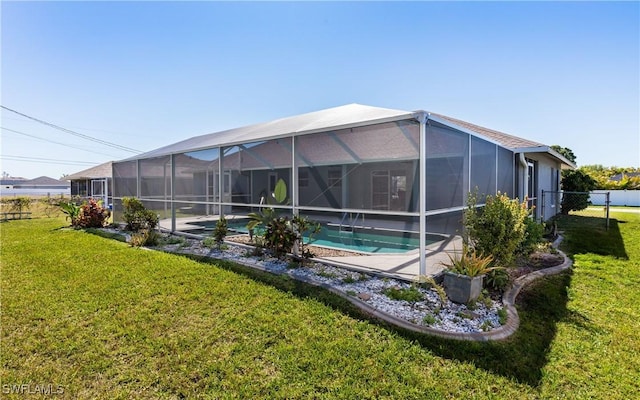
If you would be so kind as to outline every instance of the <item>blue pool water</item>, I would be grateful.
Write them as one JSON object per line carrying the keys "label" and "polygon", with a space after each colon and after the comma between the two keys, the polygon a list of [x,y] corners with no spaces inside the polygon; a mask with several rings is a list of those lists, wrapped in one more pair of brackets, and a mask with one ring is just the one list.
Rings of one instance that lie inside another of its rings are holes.
{"label": "blue pool water", "polygon": [[[403,253],[419,248],[419,233],[397,231],[369,228],[356,228],[352,231],[341,230],[339,226],[327,224],[323,224],[320,232],[311,238],[305,237],[305,243],[321,246],[359,252],[385,254]],[[230,232],[248,233],[246,226],[248,219],[228,220],[228,228]],[[209,222],[196,223],[202,227],[200,232],[192,232],[202,234],[202,231],[210,231],[215,227],[215,223]],[[441,235],[427,235],[427,245],[444,239]]]}

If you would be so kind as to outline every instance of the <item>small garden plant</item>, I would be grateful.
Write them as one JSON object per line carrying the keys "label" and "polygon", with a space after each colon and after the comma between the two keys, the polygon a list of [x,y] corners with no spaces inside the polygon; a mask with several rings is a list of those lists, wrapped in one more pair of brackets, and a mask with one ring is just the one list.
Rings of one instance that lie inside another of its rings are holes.
{"label": "small garden plant", "polygon": [[[278,258],[283,258],[291,252],[295,257],[306,259],[312,258],[313,254],[306,248],[304,241],[305,234],[309,239],[314,235],[320,232],[321,228],[320,224],[295,214],[292,218],[279,215],[276,209],[268,206],[257,213],[249,213],[250,222],[246,225],[252,240],[258,246],[262,246],[269,250]],[[279,179],[271,196],[267,196],[267,204],[274,205],[284,205],[289,203],[287,196],[287,186],[283,179]],[[261,231],[261,235],[255,236],[255,231]]]}
{"label": "small garden plant", "polygon": [[450,261],[444,264],[448,269],[450,271],[457,274],[472,277],[483,275],[494,269],[491,265],[494,259],[492,255],[481,256],[476,250],[465,245],[463,248],[462,254],[458,257],[447,254]]}
{"label": "small garden plant", "polygon": [[160,236],[155,230],[159,222],[158,216],[152,210],[148,210],[139,199],[132,197],[124,197],[122,200],[124,210],[123,215],[123,219],[126,224],[126,229],[133,232],[131,238],[130,245],[138,247],[147,245],[152,246],[159,244]]}
{"label": "small garden plant", "polygon": [[390,287],[383,290],[383,294],[393,300],[403,300],[409,302],[417,302],[423,300],[425,296],[413,285],[408,288],[402,288]]}
{"label": "small garden plant", "polygon": [[146,229],[152,230],[158,225],[159,219],[156,213],[151,210],[148,210],[140,200],[134,197],[124,197],[122,200],[124,210],[123,215],[123,219],[126,224],[126,229],[133,232],[137,232]]}
{"label": "small garden plant", "polygon": [[216,223],[216,226],[213,232],[213,239],[218,247],[219,248],[221,247],[228,233],[228,223],[225,217],[222,214]]}
{"label": "small garden plant", "polygon": [[69,220],[72,226],[77,226],[77,221],[79,217],[81,209],[81,206],[75,203],[70,201],[71,202],[64,202],[60,204],[60,206],[64,214],[66,214],[66,219]]}

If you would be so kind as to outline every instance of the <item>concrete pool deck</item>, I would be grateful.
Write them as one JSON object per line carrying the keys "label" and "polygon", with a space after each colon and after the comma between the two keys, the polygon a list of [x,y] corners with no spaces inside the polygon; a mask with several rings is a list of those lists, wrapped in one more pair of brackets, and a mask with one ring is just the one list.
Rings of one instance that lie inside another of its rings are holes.
{"label": "concrete pool deck", "polygon": [[[341,267],[364,272],[373,272],[382,275],[407,280],[414,280],[420,275],[419,254],[417,250],[402,254],[376,254],[317,258],[318,261]],[[438,276],[445,268],[442,264],[449,261],[448,254],[460,253],[462,248],[462,238],[459,236],[452,236],[449,240],[432,244],[427,246],[426,257],[426,276]]]}
{"label": "concrete pool deck", "polygon": [[[373,273],[383,276],[405,280],[414,280],[420,275],[419,254],[418,249],[403,253],[393,253],[381,254],[371,253],[364,255],[319,257],[314,259],[319,262],[340,267],[363,272]],[[448,254],[459,254],[463,248],[462,239],[459,235],[454,235],[445,240],[430,244],[426,246],[426,276],[437,276],[446,268],[441,264],[449,261]],[[212,222],[217,220],[218,216],[197,216],[193,217],[176,219],[176,231],[185,231],[202,228],[201,222]],[[171,219],[163,219],[159,224],[162,229],[171,231]],[[246,216],[237,216],[234,218],[246,218]]]}

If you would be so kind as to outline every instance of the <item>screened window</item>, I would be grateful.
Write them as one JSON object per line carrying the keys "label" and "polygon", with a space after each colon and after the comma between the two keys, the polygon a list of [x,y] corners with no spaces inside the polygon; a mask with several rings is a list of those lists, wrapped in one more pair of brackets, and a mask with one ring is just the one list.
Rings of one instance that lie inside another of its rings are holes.
{"label": "screened window", "polygon": [[477,190],[479,198],[479,202],[484,202],[485,195],[492,195],[496,193],[496,145],[476,137],[472,137],[471,142],[471,183],[470,187],[471,191]]}

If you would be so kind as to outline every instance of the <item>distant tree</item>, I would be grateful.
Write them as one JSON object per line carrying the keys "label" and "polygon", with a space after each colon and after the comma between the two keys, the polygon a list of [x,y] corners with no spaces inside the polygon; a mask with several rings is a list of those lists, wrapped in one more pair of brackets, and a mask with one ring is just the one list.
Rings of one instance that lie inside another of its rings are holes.
{"label": "distant tree", "polygon": [[562,175],[562,187],[563,191],[571,193],[563,193],[563,196],[561,204],[561,214],[567,214],[573,210],[578,211],[586,208],[589,204],[589,192],[597,187],[597,182],[588,174],[580,170],[563,170]]}
{"label": "distant tree", "polygon": [[595,189],[600,190],[636,190],[640,189],[640,176],[636,176],[640,172],[640,168],[632,167],[607,167],[598,164],[594,165],[585,165],[580,167],[579,170],[587,174],[597,182]]}
{"label": "distant tree", "polygon": [[576,156],[571,149],[557,145],[553,145],[549,147],[564,156],[567,160],[568,160],[575,164],[576,160]]}

